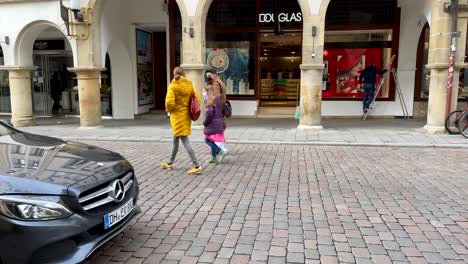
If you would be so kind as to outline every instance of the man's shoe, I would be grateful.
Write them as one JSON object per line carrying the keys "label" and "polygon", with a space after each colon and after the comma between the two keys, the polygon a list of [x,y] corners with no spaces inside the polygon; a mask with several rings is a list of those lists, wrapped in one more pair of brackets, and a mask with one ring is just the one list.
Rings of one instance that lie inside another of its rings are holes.
{"label": "man's shoe", "polygon": [[173,167],[170,163],[166,162],[163,162],[159,165],[162,167],[166,169],[171,170],[173,169]]}
{"label": "man's shoe", "polygon": [[208,161],[208,163],[217,163],[217,161],[216,157],[211,157]]}
{"label": "man's shoe", "polygon": [[217,158],[218,163],[223,161],[225,157],[225,155],[226,153],[222,150],[218,153]]}
{"label": "man's shoe", "polygon": [[188,174],[200,174],[202,173],[202,169],[199,165],[199,167],[194,167],[187,171]]}

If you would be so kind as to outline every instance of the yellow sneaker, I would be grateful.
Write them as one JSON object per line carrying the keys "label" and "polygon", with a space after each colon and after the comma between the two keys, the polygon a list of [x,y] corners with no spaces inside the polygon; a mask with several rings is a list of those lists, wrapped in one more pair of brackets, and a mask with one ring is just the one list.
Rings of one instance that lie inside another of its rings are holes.
{"label": "yellow sneaker", "polygon": [[202,172],[202,168],[200,167],[194,167],[187,171],[188,174],[201,174]]}
{"label": "yellow sneaker", "polygon": [[166,169],[171,170],[173,169],[173,166],[167,162],[163,162],[159,165],[162,167]]}

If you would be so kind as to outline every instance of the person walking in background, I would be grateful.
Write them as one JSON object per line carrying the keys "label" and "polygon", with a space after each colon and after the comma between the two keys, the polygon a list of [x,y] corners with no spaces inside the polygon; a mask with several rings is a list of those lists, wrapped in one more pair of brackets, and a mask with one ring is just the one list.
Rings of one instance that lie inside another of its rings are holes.
{"label": "person walking in background", "polygon": [[205,106],[205,119],[203,123],[204,127],[204,131],[205,143],[210,146],[211,152],[211,158],[207,161],[210,163],[216,163],[221,162],[224,158],[225,154],[224,150],[220,148],[219,144],[221,144],[225,141],[224,134],[224,120],[222,112],[222,108],[220,107],[221,97],[215,93],[213,85],[208,85],[204,90],[203,94]]}
{"label": "person walking in background", "polygon": [[51,83],[50,81],[51,91],[51,96],[53,100],[52,113],[56,114],[62,110],[62,106],[60,104],[63,88],[61,81],[59,78],[59,74],[60,73],[56,72],[52,75]]}
{"label": "person walking in background", "polygon": [[375,87],[376,75],[378,75],[382,76],[388,70],[386,69],[382,70],[384,71],[378,71],[375,66],[374,63],[370,63],[370,65],[363,70],[359,77],[359,83],[362,84],[364,78],[364,87],[363,108],[363,113],[367,113],[371,104],[373,99],[374,99]]}
{"label": "person walking in background", "polygon": [[194,165],[191,169],[186,172],[189,174],[201,174],[202,170],[197,160],[194,152],[190,144],[188,136],[191,134],[191,128],[192,122],[189,110],[190,98],[193,92],[194,93],[199,104],[200,104],[200,98],[193,86],[192,82],[185,78],[185,71],[180,67],[175,67],[173,72],[174,78],[169,85],[165,101],[165,107],[167,112],[170,113],[170,117],[171,127],[173,131],[173,140],[171,156],[169,162],[161,162],[161,167],[171,170],[173,169],[173,163],[178,152],[179,144],[179,139],[183,144]]}
{"label": "person walking in background", "polygon": [[[215,69],[209,69],[206,73],[207,80],[208,82],[208,86],[212,86],[214,95],[220,98],[220,101],[218,105],[222,112],[223,119],[223,123],[224,131],[226,128],[226,120],[224,114],[224,106],[226,102],[227,98],[226,97],[226,87],[222,80],[220,79],[218,74]],[[227,152],[227,148],[226,148],[224,143],[217,143],[218,147],[220,147],[223,152],[223,158],[225,157],[224,156]]]}

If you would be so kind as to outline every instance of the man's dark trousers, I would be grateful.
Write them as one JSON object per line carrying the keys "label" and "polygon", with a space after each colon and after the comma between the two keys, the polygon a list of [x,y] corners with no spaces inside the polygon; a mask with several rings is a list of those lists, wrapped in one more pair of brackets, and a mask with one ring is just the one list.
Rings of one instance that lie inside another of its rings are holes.
{"label": "man's dark trousers", "polygon": [[375,88],[375,84],[368,83],[364,83],[364,91],[363,106],[363,110],[369,109],[371,103],[374,98]]}

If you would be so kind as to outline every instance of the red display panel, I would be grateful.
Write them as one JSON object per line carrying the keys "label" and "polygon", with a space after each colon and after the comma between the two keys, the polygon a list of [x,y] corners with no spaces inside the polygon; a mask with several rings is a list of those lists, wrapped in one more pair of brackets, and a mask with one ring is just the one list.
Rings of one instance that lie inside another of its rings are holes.
{"label": "red display panel", "polygon": [[[356,98],[363,97],[363,92],[359,90],[358,82],[360,74],[364,68],[370,65],[373,62],[378,70],[382,69],[383,48],[368,48],[366,49],[328,49],[324,51],[324,61],[327,65],[328,75],[326,87],[322,93],[322,97],[327,98]],[[380,81],[380,76],[377,76],[376,81],[377,85]]]}

